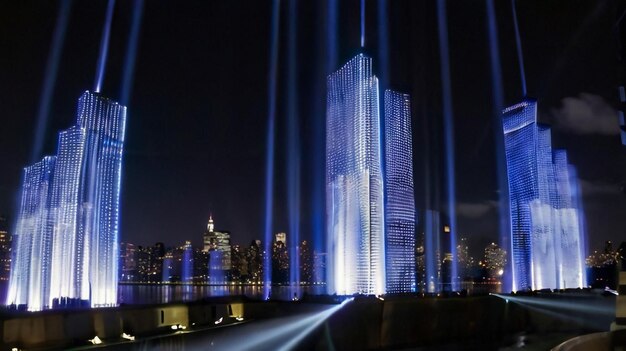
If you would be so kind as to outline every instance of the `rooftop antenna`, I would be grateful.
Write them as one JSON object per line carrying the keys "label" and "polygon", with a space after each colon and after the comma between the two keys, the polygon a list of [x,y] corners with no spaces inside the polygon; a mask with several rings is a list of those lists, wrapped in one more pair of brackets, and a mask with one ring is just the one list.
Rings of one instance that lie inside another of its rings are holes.
{"label": "rooftop antenna", "polygon": [[108,47],[110,34],[110,30],[111,26],[115,3],[115,0],[109,0],[107,7],[107,9],[103,31],[101,41],[100,51],[97,64],[96,79],[94,85],[94,92],[99,93],[101,90],[108,51]]}
{"label": "rooftop antenna", "polygon": [[511,0],[511,3],[513,19],[515,32],[518,60],[520,71],[520,76],[522,88],[522,93],[523,97],[527,97],[527,90],[525,74],[523,55],[522,46],[517,17],[516,6],[516,0]]}

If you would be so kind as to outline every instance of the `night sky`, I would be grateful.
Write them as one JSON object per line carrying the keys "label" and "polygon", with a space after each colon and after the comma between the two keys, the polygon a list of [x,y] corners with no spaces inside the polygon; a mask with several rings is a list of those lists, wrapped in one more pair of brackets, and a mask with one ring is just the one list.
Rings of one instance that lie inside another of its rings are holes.
{"label": "night sky", "polygon": [[[145,1],[134,79],[128,111],[121,198],[121,240],[145,246],[161,240],[170,246],[189,240],[198,245],[211,212],[219,229],[230,230],[233,243],[248,244],[251,239],[263,237],[263,229],[271,1]],[[626,151],[620,143],[616,109],[618,73],[612,1],[588,0],[560,1],[518,0],[518,9],[529,95],[539,100],[540,120],[553,126],[553,146],[567,148],[570,162],[577,167],[581,181],[590,247],[600,247],[604,240],[624,241],[626,224]],[[478,252],[490,241],[497,241],[497,191],[491,79],[485,1],[449,1],[448,14],[455,125],[458,233],[471,238],[472,252]],[[300,2],[297,13],[296,88],[287,85],[287,1],[282,1],[279,42],[274,232],[287,231],[286,182],[286,99],[289,88],[297,91],[301,142],[302,236],[308,239],[324,208],[314,210],[315,192],[323,191],[324,159],[325,77],[359,52],[359,0],[340,3],[336,55],[329,49],[326,1]],[[59,1],[13,1],[0,3],[0,211],[14,223],[19,202],[22,169],[32,162],[38,107],[59,6]],[[388,74],[381,78],[381,89],[391,88],[412,94],[416,201],[418,209],[443,207],[442,141],[436,127],[441,124],[441,89],[435,1],[394,0],[389,2]],[[84,91],[93,88],[106,1],[73,1],[63,48],[40,158],[56,152],[57,132],[74,124],[77,98]],[[118,100],[132,13],[132,1],[117,0],[102,94]],[[508,1],[495,1],[506,106],[522,99],[510,5]],[[381,74],[376,0],[367,0],[366,53],[373,57],[375,74]]]}

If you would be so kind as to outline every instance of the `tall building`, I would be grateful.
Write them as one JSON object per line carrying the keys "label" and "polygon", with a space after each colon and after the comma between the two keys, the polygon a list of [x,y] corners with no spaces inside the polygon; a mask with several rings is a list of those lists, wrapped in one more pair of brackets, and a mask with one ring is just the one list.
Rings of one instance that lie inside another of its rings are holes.
{"label": "tall building", "polygon": [[[88,302],[92,307],[116,305],[119,257],[119,206],[122,156],[126,114],[126,107],[97,93],[86,91],[79,97],[76,124],[67,130],[59,133],[57,156],[49,157],[26,169],[22,192],[22,205],[18,216],[14,251],[19,251],[14,267],[21,267],[20,272],[11,277],[7,304],[27,304],[29,310],[37,310],[55,305],[72,304]],[[42,263],[24,270],[28,265],[34,262]],[[36,178],[45,173],[47,179]],[[24,280],[24,274],[34,278]]]}
{"label": "tall building", "polygon": [[313,282],[313,270],[314,258],[311,246],[309,242],[304,239],[299,246],[300,264],[300,274],[301,282],[309,284]]}
{"label": "tall building", "polygon": [[359,54],[327,78],[326,173],[327,228],[328,246],[327,250],[328,282],[327,288],[329,293],[346,294],[360,293],[369,294],[381,294],[385,292],[384,203],[378,80],[372,73],[372,58]]}
{"label": "tall building", "polygon": [[203,250],[207,252],[211,249],[213,244],[212,242],[212,238],[214,231],[214,222],[212,218],[212,215],[210,215],[209,218],[206,231],[203,235]]}
{"label": "tall building", "polygon": [[264,252],[262,246],[262,242],[259,240],[252,240],[251,244],[246,250],[245,257],[245,261],[247,264],[247,282],[250,283],[258,284],[263,282],[263,277],[264,269],[270,269],[270,267],[263,267],[264,258],[264,254],[270,254]]}
{"label": "tall building", "polygon": [[11,273],[7,298],[8,304],[26,305],[28,310],[35,311],[50,306],[50,295],[51,241],[53,237],[53,220],[51,210],[51,193],[52,181],[56,158],[49,156],[31,166],[25,168],[22,186],[22,197],[18,215],[15,237],[13,241]]}
{"label": "tall building", "polygon": [[[204,242],[203,250],[210,253],[215,251],[219,251],[219,254],[214,253],[211,259],[212,267],[219,268],[225,272],[229,271],[231,268],[231,255],[230,232],[226,231],[215,231],[212,216],[210,216],[206,231],[203,236],[203,244]],[[219,255],[219,260],[215,258]]]}
{"label": "tall building", "polygon": [[442,251],[442,228],[440,212],[433,210],[425,210],[423,213],[422,229],[423,227],[423,246],[424,276],[421,285],[425,287],[425,292],[430,293],[437,293],[441,291],[442,287],[442,260],[443,256]]}
{"label": "tall building", "polygon": [[120,281],[136,281],[137,268],[136,253],[137,250],[134,244],[130,243],[126,243],[122,242],[120,245],[120,252],[119,256],[120,260]]}
{"label": "tall building", "polygon": [[6,217],[0,216],[0,281],[8,281],[10,277],[11,261],[11,247],[12,237],[9,232],[8,227],[8,223]]}
{"label": "tall building", "polygon": [[287,245],[286,240],[286,233],[282,232],[280,232],[275,234],[275,241],[278,242],[282,242],[285,246]]}
{"label": "tall building", "polygon": [[384,130],[385,134],[385,161],[384,165],[385,183],[385,242],[386,264],[386,293],[398,293],[415,291],[415,206],[413,180],[413,165],[410,96],[386,89],[384,98],[385,114]]}
{"label": "tall building", "polygon": [[284,241],[277,240],[273,242],[272,247],[271,266],[272,264],[271,273],[271,280],[272,284],[288,284],[289,282],[290,262],[289,251]]}
{"label": "tall building", "polygon": [[508,177],[511,221],[512,288],[514,291],[532,289],[581,287],[584,285],[582,213],[578,209],[579,197],[578,187],[574,168],[568,165],[565,150],[552,152],[550,127],[537,123],[537,101],[530,99],[526,99],[520,103],[505,109],[503,113],[503,127]]}

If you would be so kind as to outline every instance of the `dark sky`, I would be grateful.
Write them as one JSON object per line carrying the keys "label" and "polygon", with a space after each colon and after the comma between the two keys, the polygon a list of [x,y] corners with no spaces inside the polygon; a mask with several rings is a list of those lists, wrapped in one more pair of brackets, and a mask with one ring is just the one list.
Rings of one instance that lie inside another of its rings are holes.
{"label": "dark sky", "polygon": [[[122,185],[121,240],[143,245],[161,241],[171,246],[188,239],[199,245],[210,212],[218,229],[231,230],[233,243],[247,244],[253,238],[262,238],[271,1],[145,1],[132,96],[129,103]],[[612,1],[586,0],[563,1],[519,0],[518,7],[529,95],[539,100],[540,120],[553,125],[553,145],[569,150],[570,162],[579,168],[591,247],[600,246],[603,240],[624,240],[626,197],[621,190],[626,180],[626,162],[618,134],[616,107],[617,65],[612,27],[615,16]],[[490,66],[487,37],[485,1],[449,1],[448,14],[454,107],[459,234],[470,237],[475,252],[497,237],[497,201]],[[34,143],[36,119],[59,1],[14,1],[0,3],[0,212],[15,220],[22,168],[30,163]],[[443,183],[439,165],[442,158],[441,136],[424,126],[441,124],[441,103],[435,1],[389,1],[389,74],[381,79],[381,89],[392,88],[411,93],[413,103],[416,201],[419,210],[438,205],[425,199],[426,190],[437,193]],[[328,60],[326,1],[300,3],[297,14],[297,90],[301,140],[302,188],[302,233],[309,238],[317,212],[312,209],[313,195],[323,184],[323,158],[325,95],[325,76],[359,52],[358,0],[340,1],[337,61]],[[45,136],[43,155],[55,153],[58,131],[73,125],[78,96],[93,85],[106,1],[73,1]],[[286,123],[287,69],[287,1],[282,1],[280,28],[274,231],[286,231]],[[496,1],[505,104],[513,104],[522,97],[510,7],[507,1]],[[119,100],[121,76],[132,12],[132,1],[117,0],[103,94]],[[379,73],[377,1],[367,0],[366,52],[374,57],[374,70]]]}

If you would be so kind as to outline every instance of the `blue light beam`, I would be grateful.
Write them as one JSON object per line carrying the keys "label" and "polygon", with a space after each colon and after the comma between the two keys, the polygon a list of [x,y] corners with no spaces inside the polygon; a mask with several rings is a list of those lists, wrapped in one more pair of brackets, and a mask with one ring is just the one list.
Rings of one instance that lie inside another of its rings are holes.
{"label": "blue light beam", "polygon": [[133,77],[138,47],[139,35],[143,14],[144,0],[135,0],[134,2],[132,23],[126,53],[122,82],[120,90],[121,92],[121,96],[120,101],[123,106],[128,106],[133,83]]}
{"label": "blue light beam", "polygon": [[265,212],[264,235],[263,275],[264,277],[263,284],[264,288],[263,297],[269,298],[271,278],[271,248],[272,236],[273,202],[273,194],[275,131],[276,97],[276,89],[278,54],[278,40],[280,17],[280,0],[273,0],[272,11],[272,23],[270,43],[270,49],[268,83],[268,121],[266,153],[266,173],[265,196]]}
{"label": "blue light beam", "polygon": [[115,4],[115,0],[109,0],[107,7],[107,10],[103,30],[100,49],[97,65],[96,78],[94,85],[94,92],[99,93],[101,90],[103,82],[106,63],[108,52],[109,39],[110,35],[110,31],[113,15]]}
{"label": "blue light beam", "polygon": [[520,72],[520,77],[522,88],[522,94],[525,98],[527,94],[527,89],[526,82],[523,55],[521,39],[518,22],[516,8],[516,0],[511,0],[512,13],[515,32],[518,61]]}
{"label": "blue light beam", "polygon": [[291,238],[289,241],[290,271],[290,297],[294,297],[299,296],[300,276],[300,263],[298,246],[300,242],[300,149],[299,137],[298,106],[297,57],[297,0],[290,0],[289,5],[288,62],[287,103],[287,129],[288,133],[287,140],[288,144],[287,151],[287,182],[289,226],[289,234]]}
{"label": "blue light beam", "polygon": [[458,291],[458,274],[457,263],[458,259],[456,251],[456,233],[455,166],[454,133],[453,104],[452,95],[449,50],[449,44],[447,24],[446,0],[438,0],[437,5],[440,57],[443,108],[446,161],[445,165],[446,171],[448,212],[450,220],[450,251],[453,257],[451,268],[451,287],[453,291]]}
{"label": "blue light beam", "polygon": [[[503,88],[502,81],[501,62],[499,53],[498,34],[494,4],[493,0],[487,0],[487,20],[490,63],[490,69],[492,83],[493,115],[493,129],[496,152],[497,176],[499,196],[499,227],[500,247],[507,249],[509,254],[513,252],[510,239],[511,231],[510,222],[509,193],[507,177],[506,161],[504,147],[504,139],[502,133],[502,129],[501,112],[504,107]],[[513,260],[509,258],[504,268],[504,272],[502,281],[503,285],[502,287],[503,291],[511,291],[512,287],[511,278],[512,269],[511,264]]]}
{"label": "blue light beam", "polygon": [[37,126],[35,129],[34,147],[31,156],[31,164],[36,162],[40,157],[43,147],[50,109],[50,105],[58,71],[58,67],[62,51],[64,44],[69,15],[71,11],[71,0],[62,0],[60,5],[55,28],[46,67],[44,80],[37,117]]}
{"label": "blue light beam", "polygon": [[365,45],[365,0],[361,0],[360,5],[361,12],[360,15],[360,44],[363,49]]}

